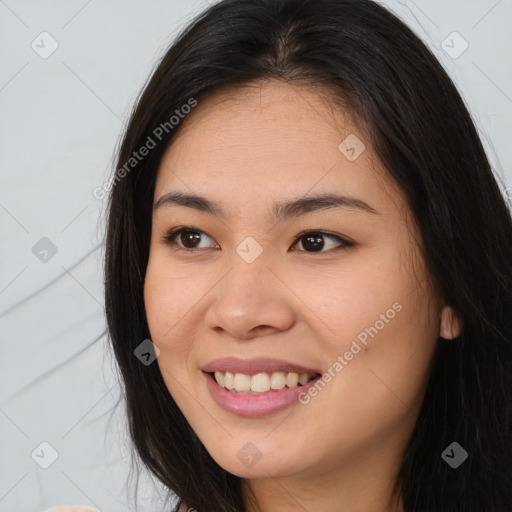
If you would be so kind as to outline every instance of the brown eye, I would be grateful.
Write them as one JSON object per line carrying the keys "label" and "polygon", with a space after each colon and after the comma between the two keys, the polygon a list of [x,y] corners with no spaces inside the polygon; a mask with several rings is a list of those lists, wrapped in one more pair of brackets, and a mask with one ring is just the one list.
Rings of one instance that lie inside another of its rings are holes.
{"label": "brown eye", "polygon": [[315,252],[317,251],[321,251],[325,244],[325,242],[322,235],[305,235],[300,240],[304,249],[308,251],[311,250]]}
{"label": "brown eye", "polygon": [[191,252],[204,248],[199,246],[202,237],[211,238],[202,231],[194,228],[186,227],[172,229],[164,235],[163,240],[166,244],[173,246],[178,250],[190,251]]}
{"label": "brown eye", "polygon": [[[337,235],[332,234],[321,231],[310,231],[308,232],[302,233],[296,237],[294,246],[295,245],[300,242],[303,248],[301,252],[327,252],[332,249],[335,250],[355,245],[353,243],[346,240]],[[326,243],[325,239],[334,240],[338,242],[338,246],[333,247],[332,244]],[[327,250],[323,250],[327,244]]]}
{"label": "brown eye", "polygon": [[[355,245],[355,244],[337,235],[321,231],[310,231],[299,234],[294,241],[293,247],[299,244],[303,247],[298,252],[317,253],[322,253],[347,248]],[[163,242],[172,246],[172,249],[190,252],[196,252],[201,249],[205,249],[213,246],[208,246],[200,247],[203,237],[213,239],[200,230],[190,227],[181,227],[179,228],[173,228],[164,235]],[[216,244],[213,247],[218,248]],[[298,249],[292,249],[294,252]]]}
{"label": "brown eye", "polygon": [[199,243],[201,236],[197,231],[190,231],[181,231],[179,234],[179,239],[182,244],[187,248],[196,248],[196,245]]}

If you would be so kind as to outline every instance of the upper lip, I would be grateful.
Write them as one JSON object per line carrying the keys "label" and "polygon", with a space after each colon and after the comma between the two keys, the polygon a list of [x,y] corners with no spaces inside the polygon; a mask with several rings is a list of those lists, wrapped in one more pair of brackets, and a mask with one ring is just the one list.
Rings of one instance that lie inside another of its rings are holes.
{"label": "upper lip", "polygon": [[258,373],[268,373],[279,372],[290,373],[290,372],[314,374],[321,373],[320,370],[289,362],[284,360],[269,358],[263,358],[243,359],[232,357],[226,357],[213,360],[203,367],[202,371],[209,373],[217,371],[222,372],[239,373],[249,375],[254,375]]}

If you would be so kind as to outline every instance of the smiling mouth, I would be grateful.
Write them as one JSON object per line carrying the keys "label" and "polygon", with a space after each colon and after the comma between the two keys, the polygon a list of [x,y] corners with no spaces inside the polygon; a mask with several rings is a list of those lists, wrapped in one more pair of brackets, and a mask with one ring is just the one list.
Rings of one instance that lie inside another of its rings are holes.
{"label": "smiling mouth", "polygon": [[221,387],[234,394],[253,395],[261,395],[279,391],[285,389],[290,389],[304,386],[316,378],[321,377],[319,373],[274,372],[270,373],[263,372],[252,375],[237,373],[216,371],[208,373],[215,382]]}

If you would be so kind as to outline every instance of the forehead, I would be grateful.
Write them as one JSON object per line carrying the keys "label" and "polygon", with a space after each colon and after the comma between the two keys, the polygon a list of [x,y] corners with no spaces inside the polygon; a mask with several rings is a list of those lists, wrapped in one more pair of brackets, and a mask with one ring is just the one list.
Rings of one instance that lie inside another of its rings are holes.
{"label": "forehead", "polygon": [[178,131],[162,159],[156,182],[155,199],[175,188],[184,189],[219,199],[223,203],[252,203],[287,199],[322,193],[341,193],[359,197],[387,215],[396,215],[398,210],[406,209],[405,198],[379,161],[361,123],[356,122],[350,112],[339,107],[326,89],[321,90],[274,81],[266,81],[240,88],[221,90],[203,99],[181,123]]}

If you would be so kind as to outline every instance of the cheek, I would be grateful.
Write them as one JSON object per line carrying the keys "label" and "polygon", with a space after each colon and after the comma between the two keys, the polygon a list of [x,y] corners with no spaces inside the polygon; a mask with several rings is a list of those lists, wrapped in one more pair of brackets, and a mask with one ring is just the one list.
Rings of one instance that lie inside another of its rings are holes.
{"label": "cheek", "polygon": [[[403,413],[407,413],[419,406],[428,374],[428,367],[437,341],[435,315],[434,310],[429,307],[428,290],[420,287],[415,289],[413,283],[406,279],[400,281],[395,278],[392,288],[388,288],[382,282],[380,288],[374,288],[372,305],[358,313],[356,322],[348,322],[347,337],[343,332],[343,346],[338,345],[338,354],[342,353],[344,357],[342,374],[343,378],[336,381],[338,392],[352,403],[355,418],[364,418],[371,423],[371,415],[375,414],[385,421],[393,422]],[[364,398],[360,393],[365,390]]]}
{"label": "cheek", "polygon": [[144,300],[148,325],[152,341],[159,348],[160,353],[156,361],[168,390],[180,408],[187,405],[181,396],[183,388],[189,388],[189,380],[187,365],[192,348],[192,344],[190,340],[194,339],[190,332],[185,332],[186,325],[191,325],[187,320],[194,304],[197,300],[191,291],[195,288],[187,285],[185,280],[169,275],[168,266],[156,259],[150,260],[147,270],[144,286]]}
{"label": "cheek", "polygon": [[[319,330],[323,332],[322,338],[335,348],[342,348],[366,329],[380,319],[381,314],[392,308],[398,297],[403,296],[401,292],[401,284],[395,280],[391,282],[376,278],[367,268],[360,271],[355,269],[345,272],[333,272],[310,279],[300,278],[300,295],[307,307],[303,309],[310,318],[310,325],[318,325]],[[396,311],[392,310],[391,315]]]}
{"label": "cheek", "polygon": [[378,265],[371,261],[362,261],[350,266],[350,271],[322,276],[322,280],[302,280],[301,295],[307,298],[307,305],[310,309],[311,325],[317,325],[330,363],[334,363],[339,355],[347,355],[346,360],[351,369],[351,378],[356,380],[374,378],[368,367],[383,368],[387,376],[399,390],[405,381],[413,380],[420,386],[437,339],[435,309],[431,300],[431,291],[424,282],[424,268],[415,268],[412,272],[404,266],[397,268],[395,252],[389,251],[391,256],[379,258]]}
{"label": "cheek", "polygon": [[196,279],[190,274],[181,276],[171,272],[168,265],[160,258],[150,259],[146,274],[144,289],[144,300],[149,329],[153,340],[162,349],[183,349],[184,332],[185,326],[190,325],[190,318],[194,313],[194,308],[206,292],[205,288],[200,279]]}

